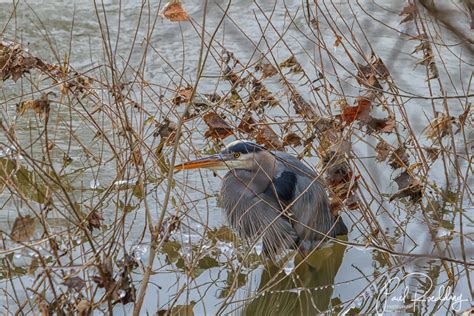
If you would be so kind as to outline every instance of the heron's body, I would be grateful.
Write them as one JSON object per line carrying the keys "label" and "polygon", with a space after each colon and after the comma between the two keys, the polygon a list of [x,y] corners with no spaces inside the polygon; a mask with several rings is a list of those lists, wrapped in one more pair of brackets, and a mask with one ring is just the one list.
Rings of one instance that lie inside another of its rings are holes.
{"label": "heron's body", "polygon": [[340,234],[347,234],[347,229],[341,219],[337,219],[330,211],[328,197],[316,173],[306,166],[296,158],[286,153],[275,151],[268,151],[262,147],[251,142],[237,141],[227,146],[219,157],[230,170],[224,177],[221,192],[221,198],[229,224],[237,231],[242,238],[253,241],[261,238],[265,251],[271,254],[276,252],[280,249],[298,248],[304,251],[312,250],[325,236],[333,237]]}

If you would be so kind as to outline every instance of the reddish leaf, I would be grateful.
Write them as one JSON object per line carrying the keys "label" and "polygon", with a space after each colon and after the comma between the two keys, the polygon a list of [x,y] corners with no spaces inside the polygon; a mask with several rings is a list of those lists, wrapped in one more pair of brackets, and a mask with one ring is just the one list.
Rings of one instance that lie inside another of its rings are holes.
{"label": "reddish leaf", "polygon": [[362,121],[366,121],[369,119],[369,115],[371,108],[371,101],[364,98],[358,98],[356,106],[349,106],[345,104],[342,108],[342,112],[340,116],[341,120],[349,124],[356,120]]}

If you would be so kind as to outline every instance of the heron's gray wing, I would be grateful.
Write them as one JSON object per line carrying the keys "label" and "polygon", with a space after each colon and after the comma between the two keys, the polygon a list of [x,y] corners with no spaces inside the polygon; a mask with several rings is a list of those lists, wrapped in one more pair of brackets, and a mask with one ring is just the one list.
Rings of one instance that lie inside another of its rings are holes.
{"label": "heron's gray wing", "polygon": [[298,237],[295,230],[286,217],[282,216],[281,208],[278,204],[278,201],[273,200],[264,194],[257,195],[245,188],[239,180],[230,172],[224,179],[223,185],[221,191],[221,199],[226,212],[227,218],[231,226],[238,231],[241,238],[248,239],[252,242],[261,238],[266,252],[270,254],[274,254],[279,253],[281,249],[287,249],[294,248],[297,243]]}
{"label": "heron's gray wing", "polygon": [[287,169],[299,174],[306,176],[313,177],[317,177],[317,176],[316,172],[292,155],[284,152],[278,151],[271,151],[272,154],[276,157],[279,162],[283,163],[286,168]]}
{"label": "heron's gray wing", "polygon": [[[303,248],[308,249],[312,249],[323,236],[329,233],[330,236],[335,236],[335,230],[330,230],[334,223],[335,219],[330,210],[328,197],[316,173],[309,168],[295,157],[286,153],[278,152],[272,152],[277,158],[277,167],[279,171],[273,182],[274,192],[292,192],[292,196],[290,200],[284,198],[284,196],[279,196],[290,209],[292,216],[292,223],[295,231]],[[294,172],[293,181],[281,181],[280,177],[284,176],[286,180],[290,179],[289,174]],[[282,189],[277,187],[284,184]]]}

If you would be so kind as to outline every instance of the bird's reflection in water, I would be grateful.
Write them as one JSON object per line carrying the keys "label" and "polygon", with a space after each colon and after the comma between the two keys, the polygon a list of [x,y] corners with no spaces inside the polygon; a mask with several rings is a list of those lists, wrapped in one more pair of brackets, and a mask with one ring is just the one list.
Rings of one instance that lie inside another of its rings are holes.
{"label": "bird's reflection in water", "polygon": [[[284,273],[281,267],[273,266],[266,268],[261,277],[260,283],[257,296],[248,303],[243,309],[243,315],[315,315],[327,312],[330,307],[331,298],[333,293],[333,286],[336,275],[342,262],[346,246],[335,242],[333,245],[322,248],[314,252],[301,263],[302,259],[297,256],[295,264],[298,267],[293,272],[288,275]],[[338,239],[343,240],[347,240],[347,236],[339,236]]]}

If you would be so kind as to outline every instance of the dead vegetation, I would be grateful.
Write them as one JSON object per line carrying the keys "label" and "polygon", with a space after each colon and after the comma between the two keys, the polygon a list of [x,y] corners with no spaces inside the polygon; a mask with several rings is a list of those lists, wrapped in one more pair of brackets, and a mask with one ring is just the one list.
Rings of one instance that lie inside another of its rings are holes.
{"label": "dead vegetation", "polygon": [[[106,313],[133,305],[135,315],[146,310],[158,315],[190,315],[195,307],[206,303],[206,291],[199,292],[200,302],[185,297],[186,292],[201,287],[199,276],[215,269],[225,271],[214,312],[227,313],[250,305],[282,281],[274,276],[243,300],[239,295],[260,263],[257,241],[249,248],[213,217],[216,214],[209,202],[215,198],[216,187],[208,187],[219,180],[174,174],[172,165],[191,156],[218,151],[230,138],[250,139],[269,148],[292,153],[311,164],[327,186],[333,214],[342,214],[351,228],[349,241],[335,240],[334,243],[356,250],[358,246],[372,249],[373,263],[391,271],[415,258],[429,258],[434,261],[436,278],[444,276],[454,285],[461,277],[469,279],[467,286],[472,291],[469,274],[472,271],[472,233],[465,232],[466,225],[472,225],[472,72],[466,75],[464,69],[472,67],[472,52],[463,47],[469,42],[468,33],[440,18],[440,8],[426,5],[425,1],[408,1],[398,8],[400,26],[408,25],[408,31],[390,29],[409,47],[410,63],[397,64],[376,50],[360,20],[366,19],[380,28],[392,28],[370,14],[362,3],[339,6],[330,1],[301,4],[295,12],[281,5],[280,22],[257,2],[251,4],[254,16],[248,18],[261,35],[258,44],[242,30],[231,8],[212,4],[219,16],[187,12],[179,0],[148,9],[139,18],[148,27],[138,26],[136,32],[143,36],[140,43],[133,41],[119,57],[111,47],[115,42],[106,32],[104,9],[96,8],[105,60],[93,60],[95,66],[74,68],[73,46],[59,59],[39,57],[20,38],[0,42],[0,79],[3,93],[1,125],[0,187],[2,206],[16,214],[11,230],[2,230],[1,271],[5,281],[30,276],[30,284],[13,284],[4,290],[11,313],[75,314]],[[145,297],[150,291],[161,291],[164,286],[152,280],[163,268],[179,275],[171,294],[158,302]],[[176,60],[166,58],[150,32],[163,23],[173,31],[175,44],[183,41],[171,49]],[[417,231],[408,224],[415,218],[430,233],[433,248],[411,251],[399,246],[407,240],[416,240]],[[323,311],[374,312],[373,302],[360,309],[353,303],[366,292],[356,293],[351,301],[326,303]],[[224,20],[246,37],[250,48],[232,52],[221,23]],[[167,66],[159,81],[146,72],[147,57]],[[418,74],[407,84],[417,88],[408,91],[396,66]],[[295,50],[295,33],[305,37],[315,50],[310,52],[303,45]],[[197,38],[201,49],[186,53],[186,40]],[[188,56],[193,53],[193,73],[178,53],[177,46]],[[2,36],[7,39],[16,25],[7,22]],[[447,43],[446,34],[456,33],[458,44]],[[436,234],[443,228],[451,232],[441,241]],[[454,243],[461,245],[461,256],[451,251]],[[381,280],[374,274],[369,285],[378,285]],[[206,27],[208,15],[218,24]],[[387,15],[397,15],[387,9],[377,8]],[[447,59],[459,68],[448,69]],[[265,32],[271,33],[274,42],[269,42]],[[304,261],[292,268],[301,271]],[[132,51],[141,47],[143,56]]]}

